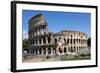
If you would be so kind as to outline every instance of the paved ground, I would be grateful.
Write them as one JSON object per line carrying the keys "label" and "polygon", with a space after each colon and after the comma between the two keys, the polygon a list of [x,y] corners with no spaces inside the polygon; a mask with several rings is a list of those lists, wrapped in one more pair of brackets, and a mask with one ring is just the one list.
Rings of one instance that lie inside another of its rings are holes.
{"label": "paved ground", "polygon": [[41,62],[52,61],[60,61],[61,60],[59,55],[59,58],[57,55],[56,57],[54,56],[51,57],[51,56],[46,57],[48,56],[37,56],[33,57],[31,59],[25,60],[22,62],[25,63],[37,62]]}
{"label": "paved ground", "polygon": [[28,57],[24,59],[23,58],[23,63],[27,63],[38,62],[43,62],[56,61],[63,61],[67,60],[65,61],[72,60],[84,60],[91,59],[91,56],[77,56],[67,55],[69,56],[65,55],[58,55],[54,56],[34,56],[30,58]]}

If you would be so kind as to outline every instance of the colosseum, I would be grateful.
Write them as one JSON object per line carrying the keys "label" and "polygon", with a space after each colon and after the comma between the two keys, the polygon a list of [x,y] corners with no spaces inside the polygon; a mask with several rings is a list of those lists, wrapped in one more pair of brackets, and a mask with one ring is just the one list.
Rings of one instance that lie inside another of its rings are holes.
{"label": "colosseum", "polygon": [[49,29],[48,24],[46,21],[46,20],[43,14],[39,13],[41,14],[38,14],[34,16],[30,19],[28,23],[29,25],[29,33],[28,31],[29,39],[28,37],[29,41],[29,47],[30,51],[33,56],[40,55],[57,55],[72,54],[77,55],[83,53],[85,53],[85,49],[87,48],[87,35],[83,32],[78,31],[64,30],[61,31],[56,33],[50,32],[47,30]]}

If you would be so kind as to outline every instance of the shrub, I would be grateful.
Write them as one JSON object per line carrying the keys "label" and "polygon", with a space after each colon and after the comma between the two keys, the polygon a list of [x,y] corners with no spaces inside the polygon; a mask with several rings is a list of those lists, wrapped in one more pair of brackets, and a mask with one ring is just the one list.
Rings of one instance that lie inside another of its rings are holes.
{"label": "shrub", "polygon": [[86,55],[84,54],[79,55],[83,57]]}

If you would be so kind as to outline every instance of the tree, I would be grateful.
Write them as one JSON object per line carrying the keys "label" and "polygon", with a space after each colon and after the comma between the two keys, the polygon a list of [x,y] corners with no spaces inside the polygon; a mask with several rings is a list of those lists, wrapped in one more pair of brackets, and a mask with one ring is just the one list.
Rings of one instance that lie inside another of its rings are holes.
{"label": "tree", "polygon": [[28,45],[28,39],[24,39],[23,42],[23,50],[24,50],[28,51],[28,47],[29,43]]}
{"label": "tree", "polygon": [[91,47],[91,38],[89,37],[87,41],[88,47]]}

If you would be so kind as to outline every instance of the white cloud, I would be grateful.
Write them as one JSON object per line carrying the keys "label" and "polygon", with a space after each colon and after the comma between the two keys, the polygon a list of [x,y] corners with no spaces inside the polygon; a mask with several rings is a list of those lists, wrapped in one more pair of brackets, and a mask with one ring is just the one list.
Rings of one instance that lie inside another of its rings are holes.
{"label": "white cloud", "polygon": [[28,32],[24,30],[23,31],[23,39],[28,39]]}

